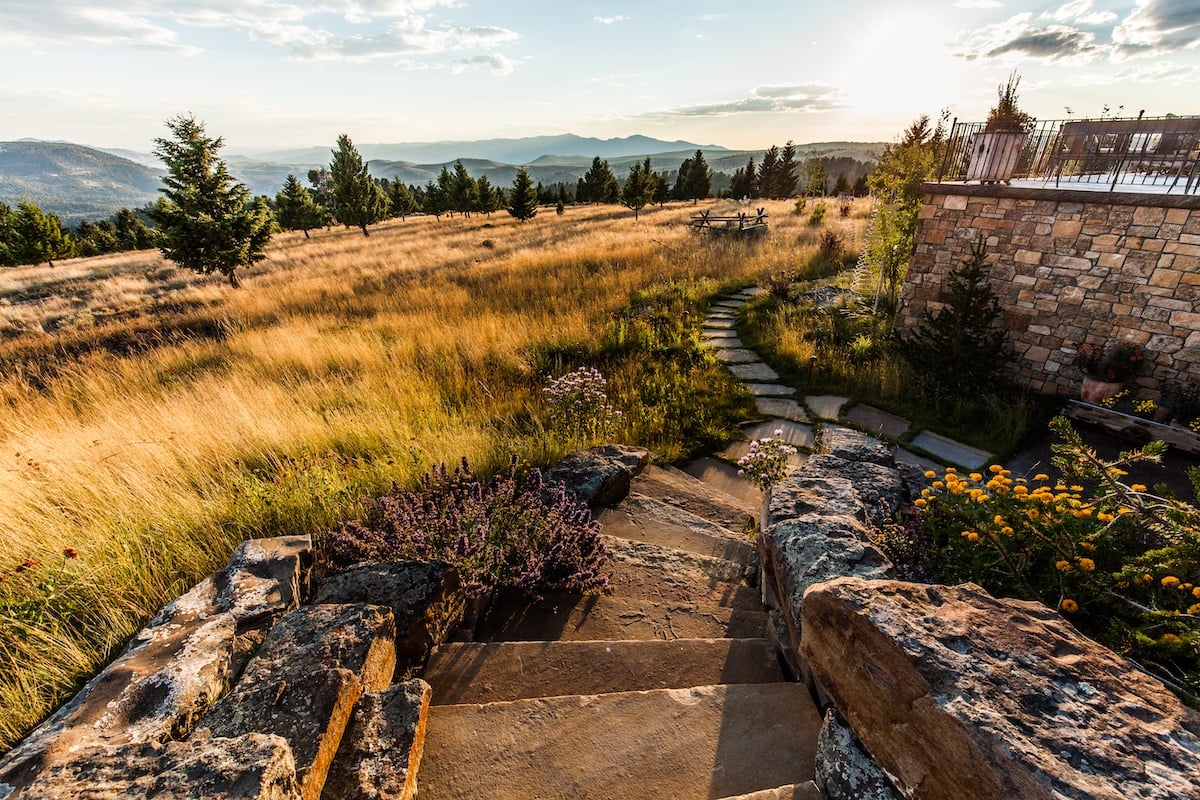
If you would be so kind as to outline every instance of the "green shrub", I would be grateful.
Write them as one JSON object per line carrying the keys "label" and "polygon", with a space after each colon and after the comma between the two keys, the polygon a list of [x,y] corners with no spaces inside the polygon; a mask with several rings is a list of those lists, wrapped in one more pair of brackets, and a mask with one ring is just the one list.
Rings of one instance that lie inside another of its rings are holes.
{"label": "green shrub", "polygon": [[823,201],[817,203],[814,207],[808,219],[808,224],[814,227],[823,223],[827,213],[827,206]]}

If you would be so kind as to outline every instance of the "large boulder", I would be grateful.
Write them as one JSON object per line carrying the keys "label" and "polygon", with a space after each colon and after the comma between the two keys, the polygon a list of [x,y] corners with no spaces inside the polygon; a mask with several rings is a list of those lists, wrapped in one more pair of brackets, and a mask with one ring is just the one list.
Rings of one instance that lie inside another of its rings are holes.
{"label": "large boulder", "polygon": [[569,492],[593,509],[613,505],[620,502],[629,492],[631,481],[649,462],[649,450],[614,444],[571,453],[546,473],[547,484],[562,483]]}
{"label": "large boulder", "polygon": [[317,590],[315,602],[321,604],[370,603],[390,608],[395,620],[396,634],[397,674],[407,674],[411,668],[423,666],[433,648],[445,641],[463,619],[466,599],[457,571],[445,562],[407,560],[403,561],[359,564],[324,579]]}
{"label": "large boulder", "polygon": [[214,798],[225,800],[301,800],[291,750],[281,737],[253,733],[235,739],[195,737],[189,742],[147,743],[114,747],[101,745],[82,748],[71,761],[60,761],[48,767],[30,784],[8,797],[0,787],[0,795],[13,800],[207,800]]}
{"label": "large boulder", "polygon": [[323,792],[322,800],[411,800],[416,789],[418,768],[422,757],[427,717],[432,691],[429,684],[419,678],[395,685],[384,691],[364,694],[356,706]]}
{"label": "large boulder", "polygon": [[93,748],[159,742],[186,736],[213,702],[228,690],[254,647],[277,620],[298,605],[306,585],[313,558],[311,540],[306,536],[244,541],[227,565],[163,608],[130,642],[124,651],[73,698],[0,760],[0,786],[20,787],[54,764],[77,759],[79,752]]}
{"label": "large boulder", "polygon": [[890,467],[895,462],[892,447],[871,435],[854,429],[835,425],[824,425],[818,442],[819,451],[850,461],[867,462]]}
{"label": "large boulder", "polygon": [[1200,798],[1200,737],[1184,706],[1163,685],[1076,631],[1056,613],[1038,603],[995,599],[974,584],[952,587],[842,577],[810,588],[803,599],[802,656],[868,751],[907,796],[925,799],[1120,800]]}
{"label": "large boulder", "polygon": [[280,735],[291,746],[303,800],[317,800],[356,701],[363,693],[388,687],[395,668],[394,621],[389,608],[363,604],[306,606],[286,616],[273,628],[255,657],[249,662],[236,688],[212,707],[200,725],[216,737],[235,737],[254,732]]}

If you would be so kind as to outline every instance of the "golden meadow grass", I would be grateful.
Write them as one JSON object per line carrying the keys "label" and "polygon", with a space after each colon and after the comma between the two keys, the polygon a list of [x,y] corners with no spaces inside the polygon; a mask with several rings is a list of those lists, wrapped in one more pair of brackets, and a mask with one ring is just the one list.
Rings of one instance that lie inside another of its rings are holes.
{"label": "golden meadow grass", "polygon": [[[755,244],[709,240],[683,225],[694,206],[647,209],[639,222],[616,207],[571,208],[562,218],[546,211],[522,226],[505,216],[395,221],[375,227],[370,237],[342,230],[276,236],[267,260],[248,272],[242,290],[228,290],[220,279],[181,273],[153,252],[114,255],[0,272],[0,358],[7,367],[0,379],[0,555],[0,750],[5,749],[94,672],[157,608],[225,560],[237,542],[248,537],[320,532],[358,511],[361,498],[396,482],[411,483],[432,464],[467,457],[483,472],[500,466],[512,452],[537,463],[558,458],[566,445],[544,434],[537,399],[546,376],[537,370],[538,354],[595,349],[613,314],[636,291],[674,282],[709,287],[743,285],[809,259],[815,233],[782,202],[766,204],[773,216],[771,237]],[[671,455],[679,449],[643,426],[637,437]],[[636,385],[637,374],[622,374],[618,382]]]}

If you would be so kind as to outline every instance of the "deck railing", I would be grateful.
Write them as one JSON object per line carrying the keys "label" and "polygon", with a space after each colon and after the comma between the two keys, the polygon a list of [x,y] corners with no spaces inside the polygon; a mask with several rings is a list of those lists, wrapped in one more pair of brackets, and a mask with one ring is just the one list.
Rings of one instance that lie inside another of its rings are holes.
{"label": "deck railing", "polygon": [[938,182],[969,181],[990,174],[988,161],[1016,158],[1011,180],[1043,182],[1047,186],[1117,191],[1122,187],[1146,187],[1138,190],[1189,194],[1200,193],[1200,116],[1170,116],[1164,117],[1045,120],[1038,122],[1015,151],[985,144],[984,122],[954,122],[938,172]]}

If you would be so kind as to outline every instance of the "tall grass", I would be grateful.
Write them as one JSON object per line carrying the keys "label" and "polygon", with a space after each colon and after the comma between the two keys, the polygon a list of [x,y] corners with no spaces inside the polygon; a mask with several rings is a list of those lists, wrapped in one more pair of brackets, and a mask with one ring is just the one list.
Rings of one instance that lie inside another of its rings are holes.
{"label": "tall grass", "polygon": [[[677,458],[728,435],[731,423],[744,408],[723,374],[688,345],[706,302],[720,289],[754,282],[811,258],[812,247],[797,245],[801,227],[781,203],[771,205],[773,233],[757,244],[708,240],[686,230],[690,206],[646,209],[639,221],[611,207],[576,209],[518,224],[509,218],[412,219],[378,226],[369,239],[343,230],[279,237],[236,292],[211,279],[180,273],[153,253],[123,254],[4,272],[0,282],[0,463],[6,474],[0,493],[0,745],[3,751],[99,667],[155,609],[221,563],[242,538],[325,531],[339,520],[359,515],[362,499],[397,483],[410,486],[430,465],[466,457],[483,473],[503,467],[511,453],[538,464],[560,457],[567,445],[547,434],[538,394],[548,374],[581,363],[597,363],[610,377],[614,402],[627,411],[623,437]],[[671,340],[636,344],[619,341],[619,322],[637,298],[651,306],[666,303],[678,329]]]}

